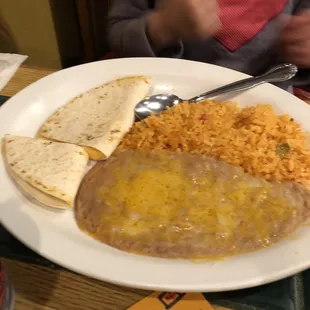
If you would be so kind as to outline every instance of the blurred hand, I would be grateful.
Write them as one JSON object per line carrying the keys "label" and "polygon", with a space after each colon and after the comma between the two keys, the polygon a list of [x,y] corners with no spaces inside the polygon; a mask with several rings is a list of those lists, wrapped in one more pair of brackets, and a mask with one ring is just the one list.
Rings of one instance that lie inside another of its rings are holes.
{"label": "blurred hand", "polygon": [[217,0],[162,0],[162,6],[151,13],[148,20],[148,36],[155,45],[163,46],[177,40],[202,40],[207,38],[219,29],[221,25],[217,10]]}
{"label": "blurred hand", "polygon": [[295,64],[300,67],[306,68],[310,68],[310,10],[307,10],[297,16],[289,17],[287,25],[284,29],[281,38],[281,44],[283,49],[283,53],[285,60],[291,63]]}

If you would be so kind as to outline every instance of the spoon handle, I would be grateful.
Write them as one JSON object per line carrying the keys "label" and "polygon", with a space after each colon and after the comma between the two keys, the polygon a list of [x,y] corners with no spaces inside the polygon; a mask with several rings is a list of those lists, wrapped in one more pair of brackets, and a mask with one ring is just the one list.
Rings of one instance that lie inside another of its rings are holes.
{"label": "spoon handle", "polygon": [[261,75],[240,80],[224,86],[215,89],[207,92],[195,97],[188,100],[191,103],[196,103],[206,99],[215,97],[216,96],[250,89],[264,83],[271,83],[287,81],[288,80],[295,76],[298,71],[298,69],[295,65],[291,64],[283,64],[274,67],[265,73]]}

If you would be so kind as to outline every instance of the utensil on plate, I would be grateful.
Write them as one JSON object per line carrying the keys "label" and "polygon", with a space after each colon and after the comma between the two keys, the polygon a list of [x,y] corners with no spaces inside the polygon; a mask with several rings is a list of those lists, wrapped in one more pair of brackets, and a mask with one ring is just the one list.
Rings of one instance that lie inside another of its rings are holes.
{"label": "utensil on plate", "polygon": [[273,83],[286,81],[294,77],[298,71],[298,68],[292,64],[282,64],[274,67],[265,73],[261,75],[240,80],[215,89],[211,90],[187,100],[181,98],[173,94],[159,94],[148,97],[137,104],[135,108],[135,115],[137,120],[142,120],[153,114],[157,114],[167,109],[167,107],[171,107],[182,102],[187,101],[191,103],[197,103],[203,100],[225,94],[248,90],[264,83]]}

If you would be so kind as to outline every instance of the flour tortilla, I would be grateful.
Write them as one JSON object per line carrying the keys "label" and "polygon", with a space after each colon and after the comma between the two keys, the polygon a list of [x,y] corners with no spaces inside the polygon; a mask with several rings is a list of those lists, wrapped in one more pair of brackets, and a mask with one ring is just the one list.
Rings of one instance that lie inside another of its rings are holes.
{"label": "flour tortilla", "polygon": [[145,76],[135,76],[124,78],[114,81],[93,89],[73,99],[68,103],[59,109],[44,123],[39,132],[39,137],[55,141],[70,143],[83,146],[92,160],[100,160],[108,158],[113,152],[121,141],[123,137],[129,130],[133,124],[134,120],[134,108],[136,104],[147,96],[151,86],[151,82],[149,78]]}
{"label": "flour tortilla", "polygon": [[87,168],[88,156],[83,148],[72,144],[54,142],[26,137],[8,135],[4,137],[2,145],[3,154],[9,174],[21,190],[30,197],[49,207],[62,208],[69,208],[73,206],[74,201],[78,188]]}

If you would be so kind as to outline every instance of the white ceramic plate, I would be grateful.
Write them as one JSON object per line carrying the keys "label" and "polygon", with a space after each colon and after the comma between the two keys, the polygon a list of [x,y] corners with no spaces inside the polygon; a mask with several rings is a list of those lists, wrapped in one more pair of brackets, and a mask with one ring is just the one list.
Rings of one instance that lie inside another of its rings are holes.
{"label": "white ceramic plate", "polygon": [[[1,160],[0,167],[0,192],[1,222],[16,237],[36,252],[56,263],[74,271],[102,280],[122,285],[141,288],[168,291],[196,292],[219,291],[237,289],[259,285],[286,277],[310,267],[310,228],[304,227],[293,237],[270,248],[217,262],[196,263],[182,260],[170,260],[139,256],[119,251],[93,240],[79,231],[74,221],[72,212],[53,212],[32,204],[20,194],[8,177]],[[76,95],[98,85],[122,76],[143,74],[153,77],[154,93],[172,92],[187,98],[221,85],[246,77],[246,75],[216,66],[187,61],[168,59],[135,58],[104,61],[84,65],[57,72],[35,83],[12,98],[0,109],[0,136],[9,133],[13,134],[34,136],[44,120],[60,106]],[[310,131],[310,108],[302,101],[272,85],[262,85],[235,98],[243,105],[251,105],[259,103],[268,103],[273,105],[279,113],[288,113],[303,125],[305,130]]]}

